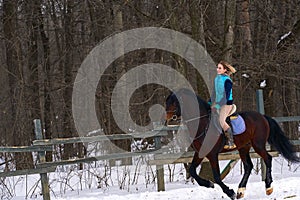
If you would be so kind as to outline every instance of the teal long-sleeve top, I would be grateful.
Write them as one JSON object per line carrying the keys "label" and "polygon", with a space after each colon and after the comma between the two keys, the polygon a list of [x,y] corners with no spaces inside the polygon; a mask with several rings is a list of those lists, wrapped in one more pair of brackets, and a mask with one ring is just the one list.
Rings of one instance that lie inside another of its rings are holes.
{"label": "teal long-sleeve top", "polygon": [[220,109],[221,106],[226,105],[232,105],[233,103],[232,86],[233,84],[231,79],[228,75],[220,74],[216,76],[214,82],[214,86],[212,94],[210,99],[208,103],[210,104],[210,105],[214,103],[216,108],[219,109]]}

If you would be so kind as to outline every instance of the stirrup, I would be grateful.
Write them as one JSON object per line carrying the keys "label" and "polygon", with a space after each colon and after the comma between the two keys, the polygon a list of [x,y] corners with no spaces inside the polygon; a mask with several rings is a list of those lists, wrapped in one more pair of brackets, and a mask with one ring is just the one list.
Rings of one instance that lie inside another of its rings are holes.
{"label": "stirrup", "polygon": [[236,145],[235,144],[231,145],[226,144],[224,147],[224,149],[228,150],[231,149],[235,149],[236,147]]}
{"label": "stirrup", "polygon": [[228,137],[227,136],[227,140],[226,143],[223,148],[229,150],[227,149],[232,149],[236,148],[236,146],[234,142]]}
{"label": "stirrup", "polygon": [[229,149],[235,149],[236,147],[237,146],[233,143],[229,144],[225,144],[223,148],[228,150]]}

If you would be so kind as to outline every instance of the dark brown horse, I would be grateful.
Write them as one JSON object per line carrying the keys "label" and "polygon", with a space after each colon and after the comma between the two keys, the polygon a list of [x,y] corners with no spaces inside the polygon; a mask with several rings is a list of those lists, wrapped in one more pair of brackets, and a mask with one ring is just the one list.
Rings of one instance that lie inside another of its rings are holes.
{"label": "dark brown horse", "polygon": [[[296,156],[293,146],[285,135],[276,121],[272,118],[254,111],[244,112],[237,113],[245,120],[246,129],[242,134],[234,136],[234,140],[241,159],[244,167],[244,174],[238,188],[237,194],[231,189],[223,183],[220,177],[220,170],[218,160],[218,153],[229,151],[223,149],[225,142],[225,138],[224,134],[220,134],[221,130],[218,126],[209,122],[218,121],[212,119],[216,116],[211,111],[210,106],[191,91],[187,89],[182,89],[177,92],[171,93],[166,100],[166,118],[167,124],[175,120],[181,119],[181,122],[185,124],[189,130],[190,138],[192,134],[191,146],[195,151],[193,159],[189,170],[191,175],[197,182],[201,186],[214,188],[214,185],[211,181],[203,179],[196,174],[196,169],[205,157],[207,157],[211,165],[215,182],[220,186],[225,194],[232,199],[243,197],[246,187],[253,165],[249,153],[251,146],[262,158],[266,165],[266,175],[265,182],[266,194],[269,195],[273,192],[271,170],[272,158],[268,153],[266,149],[266,142],[276,148],[278,152],[282,154],[283,157],[292,162],[300,162],[300,158]],[[213,135],[208,140],[209,135]]]}

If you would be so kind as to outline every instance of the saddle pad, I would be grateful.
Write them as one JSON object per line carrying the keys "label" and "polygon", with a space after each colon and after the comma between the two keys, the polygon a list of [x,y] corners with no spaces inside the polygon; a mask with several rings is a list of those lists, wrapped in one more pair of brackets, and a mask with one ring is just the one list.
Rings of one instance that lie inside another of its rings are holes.
{"label": "saddle pad", "polygon": [[246,129],[246,127],[244,119],[239,115],[234,115],[236,116],[230,116],[230,121],[232,126],[233,134],[233,135],[237,135],[243,133]]}

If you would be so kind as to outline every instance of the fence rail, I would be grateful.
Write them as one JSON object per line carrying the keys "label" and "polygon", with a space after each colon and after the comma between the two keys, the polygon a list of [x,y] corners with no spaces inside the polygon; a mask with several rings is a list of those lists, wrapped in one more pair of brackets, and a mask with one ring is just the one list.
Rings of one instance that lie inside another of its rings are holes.
{"label": "fence rail", "polygon": [[7,152],[11,153],[18,152],[30,152],[47,151],[52,151],[52,146],[17,146],[7,147],[4,146],[0,147],[0,152]]}
{"label": "fence rail", "polygon": [[[160,136],[166,136],[166,133],[161,131],[148,131],[146,132],[140,133],[124,134],[104,135],[93,136],[85,137],[62,138],[48,139],[34,140],[33,143],[34,146],[39,145],[52,145],[63,144],[78,143],[97,142],[103,141],[118,140],[130,139],[147,138],[155,137]],[[174,130],[169,128],[170,129],[163,129],[166,130]]]}
{"label": "fence rail", "polygon": [[[154,160],[149,160],[148,163],[150,165],[162,165],[166,164],[183,163],[189,163],[192,161],[194,153],[194,151],[190,151],[182,153],[164,154],[158,154],[155,158]],[[240,158],[238,153],[237,151],[233,151],[235,152],[221,153],[219,155],[219,160],[233,160],[238,159]],[[256,153],[253,150],[250,154],[251,158],[260,158],[260,156]],[[268,151],[268,153],[272,156],[278,156],[278,152],[276,151]],[[208,159],[204,157],[203,162],[208,162]]]}
{"label": "fence rail", "polygon": [[300,116],[291,116],[287,117],[273,117],[273,119],[275,119],[278,123],[282,122],[286,122],[299,121],[300,123]]}

